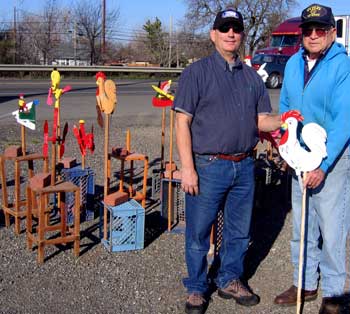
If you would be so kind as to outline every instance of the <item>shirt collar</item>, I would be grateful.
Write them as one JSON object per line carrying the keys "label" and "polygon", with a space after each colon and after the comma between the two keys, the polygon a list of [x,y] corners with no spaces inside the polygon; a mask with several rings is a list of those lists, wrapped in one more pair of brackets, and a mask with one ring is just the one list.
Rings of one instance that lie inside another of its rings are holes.
{"label": "shirt collar", "polygon": [[[213,55],[214,55],[214,59],[215,61],[223,70],[228,71],[229,71],[229,66],[226,60],[222,57],[218,51],[215,51]],[[238,54],[235,63],[233,67],[233,69],[238,68],[242,68],[242,62],[239,57]]]}

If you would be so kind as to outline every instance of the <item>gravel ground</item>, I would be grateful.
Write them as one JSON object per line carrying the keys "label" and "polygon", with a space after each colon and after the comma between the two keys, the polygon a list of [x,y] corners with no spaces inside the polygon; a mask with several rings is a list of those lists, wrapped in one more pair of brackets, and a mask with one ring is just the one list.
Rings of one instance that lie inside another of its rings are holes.
{"label": "gravel ground", "polygon": [[[27,251],[25,231],[18,236],[14,235],[13,226],[5,229],[3,217],[0,213],[0,264],[2,265],[0,275],[0,313],[12,314],[19,313],[55,313],[59,314],[114,313],[183,313],[186,293],[180,280],[186,275],[184,256],[184,234],[163,232],[159,218],[159,200],[147,203],[146,216],[145,249],[138,251],[109,253],[99,241],[99,223],[98,212],[95,220],[81,223],[81,253],[79,258],[74,258],[72,248],[50,246],[45,249],[45,264],[37,265],[37,250]],[[252,288],[261,298],[260,304],[251,308],[242,307],[231,301],[220,299],[214,292],[207,313],[239,313],[295,313],[295,308],[283,308],[272,305],[274,296],[290,286],[292,270],[290,262],[289,241],[291,234],[291,217],[285,197],[285,188],[281,185],[260,191],[254,213],[252,228],[252,242],[247,255],[247,277]],[[132,137],[132,150],[149,155],[151,169],[159,167],[160,143],[160,125],[150,117],[141,116],[119,121],[114,117],[111,126],[111,146],[121,146],[124,142],[126,128],[130,128]],[[103,182],[103,131],[95,127],[96,150],[93,156],[88,155],[86,162],[96,173],[95,184],[101,189]],[[1,125],[0,151],[10,144],[20,144],[20,127],[11,123]],[[38,131],[27,131],[27,145],[30,152],[41,152],[42,129],[38,125]],[[77,144],[71,133],[67,140],[65,156],[75,156],[80,161]],[[321,300],[320,296],[316,301],[306,304],[303,313],[318,313]],[[8,163],[8,178],[13,175],[13,167]],[[113,171],[117,171],[119,165],[115,161],[112,165]],[[87,130],[93,121],[86,121]],[[9,178],[10,192],[13,182]]]}

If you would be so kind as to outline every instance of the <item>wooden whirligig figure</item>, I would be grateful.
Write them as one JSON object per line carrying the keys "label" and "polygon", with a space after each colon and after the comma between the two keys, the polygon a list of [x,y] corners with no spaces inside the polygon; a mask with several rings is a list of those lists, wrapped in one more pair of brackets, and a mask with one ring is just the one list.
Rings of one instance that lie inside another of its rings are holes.
{"label": "wooden whirligig figure", "polygon": [[306,181],[307,173],[319,167],[322,161],[327,155],[326,145],[327,135],[326,130],[316,123],[308,123],[303,126],[301,133],[302,140],[308,149],[306,150],[300,143],[297,136],[298,126],[299,122],[303,121],[303,118],[298,111],[291,110],[282,114],[281,119],[283,123],[281,128],[286,130],[281,139],[279,145],[279,151],[282,158],[287,162],[289,166],[293,168],[298,176],[300,185],[303,191],[302,203],[300,240],[299,256],[299,260],[297,300],[297,313],[301,313],[302,304],[301,300],[302,290],[301,292],[302,283],[304,260],[305,232],[306,201],[307,193],[307,187],[303,184],[302,179]]}
{"label": "wooden whirligig figure", "polygon": [[36,107],[39,103],[39,100],[33,100],[32,102],[26,103],[24,99],[24,94],[20,94],[19,96],[18,105],[18,110],[12,112],[12,114],[15,118],[17,122],[21,125],[21,131],[22,149],[24,156],[26,152],[26,139],[25,141],[26,134],[25,127],[35,131],[36,127]]}
{"label": "wooden whirligig figure", "polygon": [[[60,114],[60,99],[63,94],[71,90],[71,86],[67,86],[62,89],[60,87],[60,81],[61,79],[59,71],[55,67],[51,74],[51,86],[48,93],[47,104],[51,106],[53,103],[53,95],[55,99],[54,107],[53,130],[53,134],[49,139],[48,134],[48,124],[45,120],[44,129],[44,141],[43,152],[47,157],[47,141],[52,141],[52,152],[51,167],[52,177],[51,175],[52,185],[55,181],[55,177],[56,165],[56,160],[62,158],[64,150],[64,146],[61,148],[68,130],[68,124],[65,125],[63,134],[61,137]],[[57,149],[55,148],[57,143]]]}
{"label": "wooden whirligig figure", "polygon": [[282,115],[282,126],[285,130],[285,132],[281,138],[279,145],[279,151],[281,156],[288,164],[291,167],[295,170],[297,175],[316,169],[321,163],[323,159],[327,156],[326,145],[325,145],[327,137],[326,131],[322,127],[315,123],[308,123],[302,128],[301,135],[305,144],[310,150],[305,150],[300,144],[297,137],[297,131],[298,123],[303,120],[300,114],[290,111]]}
{"label": "wooden whirligig figure", "polygon": [[[98,116],[97,119],[98,124],[105,129],[104,140],[105,144],[104,149],[104,196],[107,196],[109,191],[110,178],[109,167],[110,169],[109,148],[109,139],[110,117],[114,111],[116,107],[117,102],[116,87],[115,83],[111,80],[106,80],[106,75],[102,72],[98,72],[96,75],[96,82],[97,86],[96,95],[96,100],[97,104],[96,107]],[[104,211],[104,239],[108,238],[107,237],[107,209],[105,206]],[[106,122],[104,126],[102,111],[105,115]]]}
{"label": "wooden whirligig figure", "polygon": [[19,102],[18,100],[19,109],[18,107],[19,112],[24,112],[28,111],[28,109],[26,105],[26,103],[24,99],[24,94],[19,94]]}
{"label": "wooden whirligig figure", "polygon": [[[11,113],[15,118],[17,123],[21,124],[21,147],[13,145],[5,149],[4,155],[0,155],[0,173],[2,189],[2,206],[5,216],[5,223],[7,227],[10,225],[10,216],[13,216],[15,221],[15,233],[20,234],[20,219],[26,217],[27,200],[21,199],[21,165],[24,163],[28,165],[28,179],[30,180],[34,175],[34,161],[39,160],[43,160],[43,171],[48,172],[48,165],[47,158],[40,154],[32,153],[28,153],[26,147],[26,127],[35,131],[36,125],[36,117],[35,113],[36,107],[39,103],[38,99],[26,104],[23,93],[19,95],[17,111],[16,110]],[[14,198],[10,203],[9,200],[7,189],[6,161],[14,161]]]}
{"label": "wooden whirligig figure", "polygon": [[[158,94],[152,99],[152,103],[154,106],[163,107],[162,122],[162,144],[161,169],[164,170],[164,143],[165,121],[165,112],[164,107],[168,106],[172,106],[173,101],[174,97],[171,93],[170,95],[170,90],[171,80],[159,84],[159,87],[152,85],[152,87]],[[174,113],[172,109],[170,112],[170,135],[169,133],[170,138],[169,143],[170,143],[169,152],[169,162],[170,166],[169,175],[169,179],[170,181],[168,185],[168,231],[170,231],[172,227],[172,207],[173,203],[172,186],[171,181],[173,178],[173,135]]]}
{"label": "wooden whirligig figure", "polygon": [[116,91],[116,87],[115,83],[111,80],[106,80],[106,75],[102,72],[98,72],[96,75],[96,82],[97,86],[96,93],[96,100],[97,104],[96,106],[97,112],[98,118],[97,116],[97,121],[101,128],[103,126],[103,118],[101,112],[105,113],[106,115],[113,114],[117,101]]}
{"label": "wooden whirligig figure", "polygon": [[170,89],[172,81],[168,80],[169,81],[159,82],[158,87],[152,84],[152,88],[158,93],[152,99],[152,105],[155,107],[161,107],[162,109],[162,113],[161,136],[161,168],[160,170],[162,174],[165,168],[164,154],[165,132],[165,122],[166,110],[165,112],[166,107],[170,107],[172,105],[173,101],[173,97],[170,93]]}
{"label": "wooden whirligig figure", "polygon": [[91,128],[91,133],[86,133],[85,130],[85,121],[80,119],[79,124],[79,129],[75,124],[73,128],[73,133],[76,138],[79,145],[80,150],[82,157],[82,169],[85,169],[85,158],[87,149],[89,149],[91,153],[92,154],[93,154],[95,147],[94,140],[93,125]]}

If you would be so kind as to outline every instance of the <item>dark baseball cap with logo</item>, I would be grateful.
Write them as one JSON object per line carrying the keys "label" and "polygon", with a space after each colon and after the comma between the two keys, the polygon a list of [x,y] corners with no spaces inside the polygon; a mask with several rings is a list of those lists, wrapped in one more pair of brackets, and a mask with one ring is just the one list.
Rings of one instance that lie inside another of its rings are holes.
{"label": "dark baseball cap with logo", "polygon": [[213,26],[213,29],[217,29],[224,25],[229,24],[234,24],[240,27],[243,32],[244,28],[243,18],[241,14],[241,13],[233,9],[226,9],[228,10],[221,11],[217,13]]}
{"label": "dark baseball cap with logo", "polygon": [[302,28],[303,28],[310,24],[322,24],[322,25],[335,27],[335,20],[332,11],[333,10],[329,7],[318,4],[312,4],[303,10],[301,16],[301,21],[302,23],[298,26]]}

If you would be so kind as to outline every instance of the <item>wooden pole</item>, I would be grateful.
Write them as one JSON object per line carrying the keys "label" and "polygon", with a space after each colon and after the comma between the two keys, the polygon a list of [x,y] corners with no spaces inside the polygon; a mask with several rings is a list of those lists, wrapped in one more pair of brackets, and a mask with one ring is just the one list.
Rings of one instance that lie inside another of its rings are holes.
{"label": "wooden pole", "polygon": [[[109,175],[110,177],[109,170],[109,138],[110,118],[110,114],[106,114],[105,117],[105,129],[104,140],[105,144],[104,151],[104,196],[107,196],[109,191],[109,186],[110,180]],[[107,216],[107,209],[108,208],[104,207],[104,238],[106,241],[107,237],[107,229],[108,225]]]}
{"label": "wooden pole", "polygon": [[[133,160],[130,160],[129,169],[129,186],[128,188],[129,196],[132,197],[134,193],[133,188]],[[126,136],[126,148],[129,154],[131,151],[131,136],[130,129],[127,129]],[[124,169],[123,170],[124,172]]]}
{"label": "wooden pole", "polygon": [[[172,197],[172,167],[170,167],[169,174],[168,196],[168,231],[171,231],[172,213],[173,202]],[[170,109],[170,135],[169,146],[170,144],[169,153],[169,160],[170,166],[172,165],[173,153],[173,131],[174,115],[174,111]]]}
{"label": "wooden pole", "polygon": [[26,133],[25,126],[21,125],[21,139],[22,153],[24,157],[26,154]]}
{"label": "wooden pole", "polygon": [[56,143],[52,142],[51,147],[51,185],[54,185],[56,181],[56,153],[57,155],[56,147]]}
{"label": "wooden pole", "polygon": [[126,148],[128,152],[129,154],[131,150],[131,138],[130,129],[127,129],[126,136]]}
{"label": "wooden pole", "polygon": [[[297,299],[296,313],[301,314],[301,304],[302,306],[301,299],[302,284],[303,274],[304,254],[305,240],[305,225],[306,207],[307,187],[303,186],[302,207],[301,215],[300,232],[300,242],[299,259],[298,278]],[[304,175],[303,182],[305,182],[307,177],[307,173],[305,171]]]}
{"label": "wooden pole", "polygon": [[61,151],[61,138],[60,121],[60,99],[58,99],[57,102],[57,130],[56,134],[57,142],[57,159],[55,160],[59,160],[60,159]]}
{"label": "wooden pole", "polygon": [[82,170],[86,169],[85,168],[85,155],[82,155]]}
{"label": "wooden pole", "polygon": [[165,107],[162,107],[162,120],[161,129],[162,127],[161,136],[161,172],[162,174],[165,169],[164,153],[165,137],[165,129],[166,115],[166,111]]}

